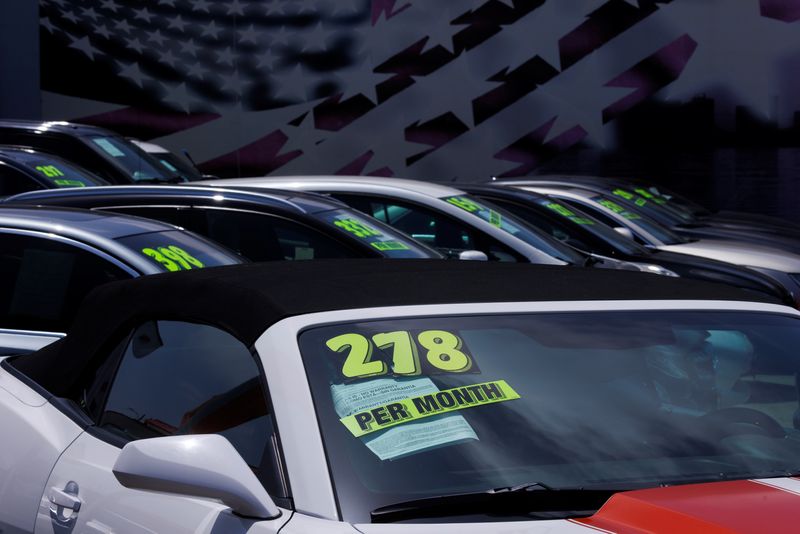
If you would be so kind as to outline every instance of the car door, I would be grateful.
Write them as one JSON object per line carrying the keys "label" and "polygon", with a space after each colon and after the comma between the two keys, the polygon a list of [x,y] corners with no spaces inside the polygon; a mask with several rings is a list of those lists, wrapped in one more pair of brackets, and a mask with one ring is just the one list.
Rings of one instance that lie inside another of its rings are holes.
{"label": "car door", "polygon": [[[89,291],[100,284],[133,277],[137,273],[115,259],[87,245],[55,235],[23,230],[0,229],[0,333],[4,334],[0,340],[0,349],[37,348],[51,342],[67,329],[80,302]],[[31,333],[46,332],[51,336],[31,338]],[[28,344],[15,347],[14,341],[16,337]]]}
{"label": "car door", "polygon": [[253,353],[230,334],[212,326],[174,321],[146,321],[127,334],[98,362],[93,375],[84,382],[78,403],[94,423],[61,456],[51,474],[40,503],[35,532],[40,533],[150,533],[228,533],[245,532],[258,523],[258,532],[276,532],[290,517],[287,513],[273,520],[258,521],[234,515],[228,507],[214,500],[131,489],[122,486],[113,474],[112,469],[125,443],[140,439],[173,435],[218,433],[228,439],[279,505],[288,499],[274,422],[270,411],[260,367]]}

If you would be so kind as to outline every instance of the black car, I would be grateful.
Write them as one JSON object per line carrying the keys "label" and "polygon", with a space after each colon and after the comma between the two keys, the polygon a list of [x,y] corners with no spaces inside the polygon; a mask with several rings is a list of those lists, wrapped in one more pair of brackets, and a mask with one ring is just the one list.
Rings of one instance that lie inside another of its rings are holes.
{"label": "black car", "polygon": [[627,238],[588,214],[542,194],[514,188],[486,185],[468,185],[461,184],[460,188],[478,197],[495,203],[556,238],[582,251],[612,257],[623,261],[656,264],[673,272],[682,277],[724,283],[746,289],[776,296],[788,304],[795,306],[793,298],[786,290],[767,277],[751,269],[715,260],[673,252],[648,249]]}
{"label": "black car", "polygon": [[646,215],[684,238],[693,239],[722,239],[749,242],[767,245],[789,252],[800,253],[800,226],[789,221],[747,213],[729,212],[716,215],[704,210],[696,204],[683,200],[676,201],[676,197],[650,184],[611,178],[579,175],[575,176],[539,176],[523,179],[499,180],[492,183],[503,185],[528,185],[576,187],[613,196],[622,204],[639,213]]}
{"label": "black car", "polygon": [[441,254],[377,220],[368,217],[338,201],[318,194],[272,190],[268,192],[192,186],[113,186],[80,189],[40,191],[18,195],[5,200],[6,205],[29,204],[99,209],[160,220],[195,232],[216,241],[252,261],[374,257],[403,258],[442,258]]}
{"label": "black car", "polygon": [[60,121],[46,122],[14,120],[1,120],[0,125],[0,144],[25,146],[45,151],[62,157],[90,171],[112,184],[151,183],[175,183],[188,180],[177,171],[172,171],[150,155],[123,137],[103,128]]}
{"label": "black car", "polygon": [[57,156],[38,150],[22,147],[0,146],[0,196],[5,196],[42,189],[99,186],[108,184],[105,180]]}

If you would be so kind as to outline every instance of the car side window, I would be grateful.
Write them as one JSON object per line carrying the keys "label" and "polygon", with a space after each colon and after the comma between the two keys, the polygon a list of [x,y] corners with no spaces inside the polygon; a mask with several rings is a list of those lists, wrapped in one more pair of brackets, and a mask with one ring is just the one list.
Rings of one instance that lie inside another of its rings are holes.
{"label": "car side window", "polygon": [[[148,321],[138,326],[129,337],[121,354],[115,375],[108,385],[101,365],[94,383],[87,389],[88,397],[83,402],[100,429],[126,441],[163,436],[214,433],[222,435],[229,440],[248,464],[260,475],[272,480],[276,463],[272,444],[275,432],[259,367],[251,351],[230,334],[213,326],[176,321]],[[105,396],[105,401],[98,401],[98,396]],[[101,404],[102,410],[94,409]]]}
{"label": "car side window", "polygon": [[464,250],[481,250],[493,261],[505,261],[510,262],[525,261],[523,257],[499,241],[472,228],[456,219],[423,206],[412,203],[364,195],[333,194],[333,196],[354,208],[382,221],[414,238],[447,254]]}
{"label": "car side window", "polygon": [[5,164],[0,163],[0,197],[13,195],[29,191],[37,190],[43,188],[28,176]]}
{"label": "car side window", "polygon": [[88,251],[70,244],[43,237],[6,233],[0,233],[0,328],[62,332],[66,331],[81,301],[90,290],[103,283],[130,278],[130,274],[108,261]]}
{"label": "car side window", "polygon": [[[565,199],[558,199],[566,204],[573,206],[589,214],[603,223],[612,228],[624,226],[622,224],[606,214],[601,210],[589,204],[584,204],[576,201]],[[646,244],[644,240],[639,237],[635,232],[634,235],[634,241],[642,245]]]}
{"label": "car side window", "polygon": [[290,260],[357,257],[357,254],[346,245],[328,236],[316,229],[279,217],[266,214],[234,210],[193,208],[155,207],[124,207],[114,211],[156,219],[180,226],[209,238],[250,260],[255,261]]}

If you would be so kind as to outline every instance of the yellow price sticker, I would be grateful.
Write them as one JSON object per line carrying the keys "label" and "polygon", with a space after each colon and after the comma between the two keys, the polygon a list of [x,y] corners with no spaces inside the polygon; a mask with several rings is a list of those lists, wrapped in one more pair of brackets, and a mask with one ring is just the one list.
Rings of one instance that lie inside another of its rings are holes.
{"label": "yellow price sticker", "polygon": [[520,395],[504,380],[499,380],[464,386],[404,399],[359,412],[340,419],[342,423],[354,436],[358,437],[398,425],[441,414],[496,403],[519,399]]}

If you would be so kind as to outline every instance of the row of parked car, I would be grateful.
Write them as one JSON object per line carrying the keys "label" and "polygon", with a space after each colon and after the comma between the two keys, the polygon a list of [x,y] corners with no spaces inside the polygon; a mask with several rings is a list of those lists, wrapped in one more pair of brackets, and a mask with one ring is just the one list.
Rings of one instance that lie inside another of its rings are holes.
{"label": "row of parked car", "polygon": [[[0,530],[14,532],[458,532],[699,531],[711,525],[725,532],[788,532],[800,485],[792,476],[800,473],[800,357],[793,348],[800,342],[800,225],[745,213],[713,213],[655,184],[582,176],[545,176],[452,186],[429,182],[357,176],[306,176],[223,179],[200,175],[185,158],[91,127],[61,123],[1,123],[0,171],[0,292],[0,429]],[[697,503],[720,498],[730,514]]]}

